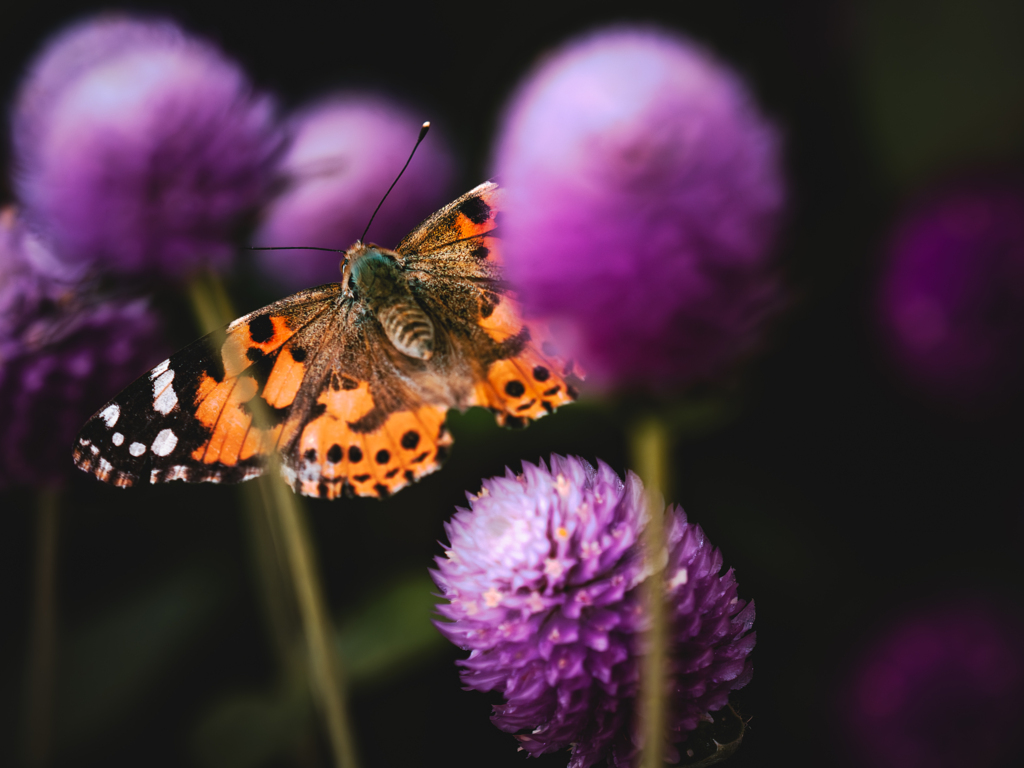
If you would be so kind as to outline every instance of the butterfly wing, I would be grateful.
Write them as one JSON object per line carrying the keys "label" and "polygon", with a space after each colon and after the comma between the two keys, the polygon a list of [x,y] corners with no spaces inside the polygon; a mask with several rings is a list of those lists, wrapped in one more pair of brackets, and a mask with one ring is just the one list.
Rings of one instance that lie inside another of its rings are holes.
{"label": "butterfly wing", "polygon": [[524,320],[514,292],[503,279],[498,221],[503,194],[496,184],[487,181],[431,216],[401,242],[397,249],[417,298],[436,322],[442,318],[449,336],[462,347],[462,354],[472,367],[473,388],[466,401],[456,404],[463,409],[475,404],[491,409],[500,425],[522,426],[575,399],[578,393],[568,379],[583,377],[570,360],[562,359],[545,322]]}

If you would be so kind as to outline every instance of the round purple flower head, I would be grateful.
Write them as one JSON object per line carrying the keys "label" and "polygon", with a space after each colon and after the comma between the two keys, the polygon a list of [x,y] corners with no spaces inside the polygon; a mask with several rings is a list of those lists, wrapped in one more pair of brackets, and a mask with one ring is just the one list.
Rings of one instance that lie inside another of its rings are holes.
{"label": "round purple flower head", "polygon": [[699,46],[674,34],[652,28],[610,28],[570,42],[543,61],[518,90],[504,116],[495,154],[495,168],[508,196],[503,229],[509,275],[520,288],[528,311],[563,320],[563,337],[597,383],[667,388],[715,376],[758,342],[764,320],[780,302],[780,289],[770,256],[785,198],[777,134],[760,112],[743,80]]}
{"label": "round purple flower head", "polygon": [[[339,93],[301,109],[290,121],[291,142],[280,168],[285,188],[266,210],[256,240],[263,246],[312,246],[344,249],[359,238],[371,214],[403,165],[414,145],[423,118],[408,108],[380,95]],[[453,157],[443,139],[432,132],[374,220],[367,237],[388,247],[396,246],[410,229],[448,200],[453,173]],[[296,251],[269,251],[258,254],[263,269],[288,288],[296,289],[338,280],[339,254]]]}
{"label": "round purple flower head", "polygon": [[101,300],[80,285],[52,279],[47,269],[58,262],[8,211],[0,222],[0,425],[0,486],[19,484],[46,484],[64,481],[72,471],[71,450],[74,436],[92,412],[130,381],[165,356],[157,319],[144,300],[124,301]]}
{"label": "round purple flower head", "polygon": [[[647,624],[640,586],[650,574],[640,537],[645,523],[644,491],[638,478],[630,472],[625,483],[603,462],[595,469],[579,458],[551,456],[551,469],[524,463],[523,473],[485,480],[481,492],[445,526],[450,543],[433,576],[449,602],[437,608],[449,622],[438,622],[439,630],[455,644],[472,652],[461,664],[464,684],[478,691],[500,690],[507,702],[495,707],[493,720],[500,729],[516,734],[522,748],[534,756],[573,745],[570,768],[586,768],[607,757],[613,766],[632,766],[639,748],[633,738],[640,658]],[[666,511],[668,557],[665,573],[671,645],[670,738],[674,743],[683,740],[709,712],[725,707],[729,692],[745,685],[751,677],[754,605],[739,599],[732,569],[722,574],[722,557],[677,506]]]}
{"label": "round purple flower head", "polygon": [[187,34],[171,22],[110,15],[97,17],[72,26],[51,40],[31,66],[16,98],[12,129],[16,167],[15,186],[29,224],[50,238],[57,253],[66,260],[95,262],[110,270],[182,277],[203,266],[223,268],[231,261],[233,235],[242,218],[262,200],[269,188],[273,160],[280,145],[271,99],[254,93],[243,71],[213,46]]}
{"label": "round purple flower head", "polygon": [[870,643],[860,657],[840,705],[851,743],[861,752],[862,764],[888,768],[952,768],[960,765],[981,768],[998,764],[1021,746],[1020,723],[1024,721],[1024,633],[1020,622],[1006,613],[1006,603],[963,597],[922,609],[900,621]]}
{"label": "round purple flower head", "polygon": [[935,399],[969,409],[993,407],[1020,388],[1024,368],[1024,186],[1004,181],[987,180],[946,188],[919,204],[900,226],[891,243],[880,286],[878,306],[879,326],[892,360],[911,383]]}

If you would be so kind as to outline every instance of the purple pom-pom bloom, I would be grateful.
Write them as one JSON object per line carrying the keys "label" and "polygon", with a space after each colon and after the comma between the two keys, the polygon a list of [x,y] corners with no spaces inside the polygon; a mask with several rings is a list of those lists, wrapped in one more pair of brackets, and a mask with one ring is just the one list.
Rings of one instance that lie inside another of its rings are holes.
{"label": "purple pom-pom bloom", "polygon": [[1020,725],[1024,720],[1024,632],[1018,619],[1007,613],[1005,601],[961,597],[916,611],[875,639],[861,654],[840,705],[849,736],[866,765],[888,768],[953,768],[960,765],[981,768],[1001,763],[1021,742]]}
{"label": "purple pom-pom bloom", "polygon": [[99,299],[82,286],[52,277],[58,261],[7,211],[0,222],[0,426],[0,485],[58,483],[73,472],[70,451],[75,434],[99,403],[105,402],[127,383],[165,356],[156,316],[142,299],[125,303]]}
{"label": "purple pom-pom bloom", "polygon": [[272,100],[254,93],[243,71],[210,44],[186,34],[172,22],[105,15],[70,27],[50,41],[30,68],[16,100],[12,125],[16,169],[15,186],[29,224],[50,238],[57,253],[66,260],[97,262],[107,270],[184,277],[199,267],[224,268],[233,255],[232,238],[240,222],[266,195],[280,141]]}
{"label": "purple pom-pom bloom", "polygon": [[[267,209],[256,238],[263,246],[310,246],[345,249],[360,236],[374,209],[402,167],[414,145],[423,117],[383,96],[344,92],[327,98],[299,111],[290,121],[291,143],[280,168],[285,189]],[[375,219],[367,238],[392,248],[421,220],[448,201],[454,168],[453,157],[442,137],[433,132],[420,149]],[[339,255],[305,251],[274,251],[258,254],[264,270],[288,288],[297,289],[338,279]]]}
{"label": "purple pom-pom bloom", "polygon": [[784,201],[778,136],[761,114],[742,80],[698,45],[673,34],[655,29],[611,28],[571,42],[543,61],[522,85],[505,114],[494,162],[508,196],[503,228],[510,277],[520,286],[528,311],[564,319],[564,337],[597,383],[654,387],[680,385],[715,376],[758,342],[764,320],[781,301],[771,253]]}
{"label": "purple pom-pom bloom", "polygon": [[971,410],[993,407],[1020,388],[1024,368],[1024,185],[988,179],[946,188],[919,204],[900,226],[891,243],[879,295],[879,325],[890,356],[911,383],[935,399]]}
{"label": "purple pom-pom bloom", "polygon": [[[534,756],[573,745],[571,768],[585,768],[606,757],[616,766],[632,765],[638,750],[633,735],[640,659],[647,622],[640,588],[650,573],[640,539],[646,515],[642,484],[632,473],[624,482],[603,462],[596,470],[579,458],[552,456],[551,469],[524,463],[522,474],[488,479],[468,510],[460,510],[445,527],[450,543],[433,576],[449,603],[437,607],[448,622],[437,624],[446,637],[471,654],[462,664],[462,680],[473,690],[503,692],[507,702],[494,708],[493,722],[504,731],[516,733],[523,749]],[[696,727],[703,716],[726,705],[729,692],[745,685],[751,677],[754,605],[739,599],[732,569],[721,574],[722,556],[678,507],[672,507],[665,516],[669,556],[665,569],[671,657],[670,737],[676,743]]]}

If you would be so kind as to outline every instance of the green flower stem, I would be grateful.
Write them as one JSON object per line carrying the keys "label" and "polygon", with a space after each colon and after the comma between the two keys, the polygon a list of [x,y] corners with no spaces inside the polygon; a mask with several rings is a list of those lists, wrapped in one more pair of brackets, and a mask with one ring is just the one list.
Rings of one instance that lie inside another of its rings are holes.
{"label": "green flower stem", "polygon": [[342,677],[332,642],[333,632],[319,579],[305,510],[298,498],[277,476],[276,470],[270,481],[260,487],[271,486],[266,505],[276,509],[302,616],[311,668],[311,680],[319,706],[325,719],[336,765],[340,768],[356,768],[357,762],[354,741],[348,723],[347,705],[342,692]]}
{"label": "green flower stem", "polygon": [[[252,490],[243,491],[250,534],[264,592],[264,601],[276,644],[286,645],[291,634],[283,591],[277,591],[274,585],[280,584],[284,564],[296,599],[307,646],[313,696],[323,717],[337,768],[357,768],[357,762],[353,736],[349,724],[341,670],[332,642],[333,633],[320,582],[305,507],[279,478],[277,458],[272,456],[265,476],[257,482],[262,504],[257,504]],[[210,273],[199,275],[190,282],[189,294],[198,323],[204,332],[223,326],[235,316],[219,277]],[[257,505],[263,508],[262,520]]]}
{"label": "green flower stem", "polygon": [[59,501],[59,490],[45,486],[38,491],[36,514],[36,542],[32,613],[29,646],[30,655],[27,676],[26,764],[34,768],[49,765],[52,757],[53,722],[56,648],[56,573]]}
{"label": "green flower stem", "polygon": [[667,695],[668,691],[667,666],[668,636],[664,595],[665,536],[664,531],[664,497],[668,481],[669,431],[663,423],[653,418],[647,418],[634,425],[630,432],[630,448],[633,466],[643,482],[646,492],[648,519],[643,538],[647,562],[655,569],[645,582],[645,597],[650,623],[647,639],[647,653],[644,657],[640,681],[640,711],[642,718],[643,746],[642,767],[647,768],[663,768],[667,720]]}

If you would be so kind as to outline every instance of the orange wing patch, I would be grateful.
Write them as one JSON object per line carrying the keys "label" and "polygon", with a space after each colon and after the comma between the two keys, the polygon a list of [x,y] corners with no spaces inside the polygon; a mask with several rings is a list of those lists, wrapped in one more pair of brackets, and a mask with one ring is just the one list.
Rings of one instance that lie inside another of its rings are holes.
{"label": "orange wing patch", "polygon": [[[265,314],[254,318],[237,321],[229,326],[220,354],[224,374],[219,381],[208,372],[203,374],[195,399],[195,417],[210,433],[209,438],[192,451],[190,458],[205,465],[217,464],[232,467],[247,459],[267,454],[280,444],[287,443],[295,431],[295,425],[277,424],[261,430],[253,421],[269,414],[259,414],[260,409],[282,409],[292,404],[304,380],[306,369],[287,346],[282,348],[295,333],[286,316]],[[265,359],[273,363],[261,389],[256,370]],[[263,402],[256,402],[261,393]]]}
{"label": "orange wing patch", "polygon": [[297,459],[291,462],[294,476],[286,475],[295,488],[305,495],[334,499],[347,491],[362,496],[386,497],[438,468],[446,456],[452,440],[444,425],[447,408],[427,404],[381,416],[379,423],[372,423],[376,406],[367,382],[357,382],[335,372],[317,402],[318,415],[303,426],[296,448]]}
{"label": "orange wing patch", "polygon": [[477,403],[492,410],[499,424],[506,426],[521,427],[529,420],[535,420],[576,399],[577,391],[564,377],[574,374],[572,363],[563,363],[558,359],[544,355],[531,345],[527,346],[517,357],[497,361],[490,366],[485,380],[477,383],[475,392]]}

